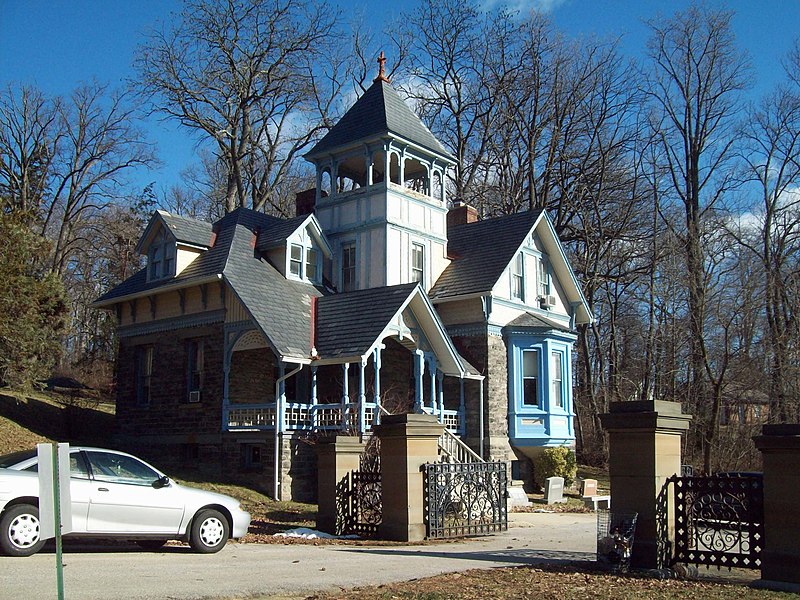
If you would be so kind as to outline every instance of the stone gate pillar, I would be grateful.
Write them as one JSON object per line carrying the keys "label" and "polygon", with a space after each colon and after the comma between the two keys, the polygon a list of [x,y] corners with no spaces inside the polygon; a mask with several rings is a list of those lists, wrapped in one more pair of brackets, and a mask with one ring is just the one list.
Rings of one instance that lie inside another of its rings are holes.
{"label": "stone gate pillar", "polygon": [[317,529],[321,531],[335,535],[342,533],[337,530],[337,488],[340,482],[349,475],[351,471],[358,470],[360,465],[360,457],[366,446],[355,436],[345,436],[339,435],[323,441],[317,446],[318,460],[318,502]]}
{"label": "stone gate pillar", "polygon": [[379,534],[382,539],[402,541],[419,541],[425,538],[423,473],[421,468],[424,464],[438,461],[438,440],[445,429],[434,416],[425,414],[385,415],[380,425],[375,428],[375,433],[380,439],[381,448],[382,498],[383,511]]}
{"label": "stone gate pillar", "polygon": [[762,435],[754,438],[755,445],[762,454],[763,464],[764,522],[764,538],[761,556],[761,568],[762,578],[756,586],[800,592],[800,516],[797,505],[800,494],[800,424],[763,425]]}
{"label": "stone gate pillar", "polygon": [[664,484],[667,478],[680,473],[681,457],[681,435],[688,429],[691,416],[682,414],[680,403],[663,401],[612,402],[609,413],[600,416],[603,427],[609,435],[609,465],[611,492],[611,507],[613,512],[638,513],[630,566],[637,568],[664,568],[663,540],[664,532],[659,524],[659,512],[663,517],[671,502],[671,495],[663,493]]}

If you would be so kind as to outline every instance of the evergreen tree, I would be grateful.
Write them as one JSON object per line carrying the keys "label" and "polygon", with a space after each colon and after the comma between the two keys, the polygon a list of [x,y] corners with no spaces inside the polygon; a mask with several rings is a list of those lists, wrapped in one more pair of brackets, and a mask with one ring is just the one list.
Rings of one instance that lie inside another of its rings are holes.
{"label": "evergreen tree", "polygon": [[66,303],[64,289],[59,278],[46,267],[49,250],[47,243],[32,227],[34,219],[29,213],[22,211],[0,211],[0,383],[19,389],[29,389],[35,382],[48,377],[61,352],[61,336],[65,328]]}

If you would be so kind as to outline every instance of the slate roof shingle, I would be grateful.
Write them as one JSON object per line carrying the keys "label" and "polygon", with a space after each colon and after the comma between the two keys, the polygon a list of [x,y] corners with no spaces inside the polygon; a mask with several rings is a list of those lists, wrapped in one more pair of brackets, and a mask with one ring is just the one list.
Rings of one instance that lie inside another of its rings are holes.
{"label": "slate roof shingle", "polygon": [[448,228],[448,255],[455,258],[447,267],[431,289],[429,295],[431,299],[437,299],[490,291],[498,280],[510,262],[541,214],[541,210],[523,212]]}
{"label": "slate roof shingle", "polygon": [[378,338],[386,326],[418,286],[417,282],[393,286],[361,290],[321,297],[317,305],[317,326],[316,349],[322,357],[352,356],[363,356]]}
{"label": "slate roof shingle", "polygon": [[441,156],[452,158],[450,154],[407,105],[388,82],[380,79],[375,81],[337,123],[314,147],[306,156],[310,157],[342,147],[357,141],[361,141],[389,133],[399,136]]}
{"label": "slate roof shingle", "polygon": [[[215,226],[218,232],[214,245],[195,259],[175,278],[147,282],[145,268],[96,300],[94,304],[106,304],[111,300],[158,289],[164,287],[183,287],[218,277],[223,277],[250,312],[252,317],[281,355],[309,357],[311,344],[310,319],[311,296],[317,296],[321,293],[311,285],[287,280],[270,264],[258,255],[253,243],[256,231],[266,231],[277,224],[283,224],[282,220],[244,208],[240,208],[224,216]],[[207,223],[209,234],[213,226]]]}
{"label": "slate roof shingle", "polygon": [[182,217],[159,211],[159,214],[172,234],[176,237],[177,241],[199,246],[210,247],[212,235],[212,224],[207,222],[189,218]]}

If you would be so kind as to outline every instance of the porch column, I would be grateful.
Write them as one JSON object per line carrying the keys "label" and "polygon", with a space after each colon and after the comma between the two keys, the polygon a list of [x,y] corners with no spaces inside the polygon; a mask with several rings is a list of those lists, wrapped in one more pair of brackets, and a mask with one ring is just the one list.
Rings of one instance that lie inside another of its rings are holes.
{"label": "porch column", "polygon": [[367,175],[366,179],[365,186],[371,186],[373,183],[373,162],[374,154],[367,149],[366,148],[365,154],[367,165]]}
{"label": "porch column", "polygon": [[441,370],[437,370],[436,375],[438,386],[438,393],[439,415],[439,422],[444,424],[444,415],[445,407],[444,403],[443,386],[443,378],[444,374]]}
{"label": "porch column", "polygon": [[[311,403],[313,407],[318,405],[317,388],[317,365],[312,365],[310,369],[311,375]],[[317,420],[317,411],[312,410],[312,427],[316,429],[318,425]]]}
{"label": "porch column", "polygon": [[431,414],[436,415],[437,413],[437,405],[436,382],[436,361],[435,356],[430,356],[428,359],[428,371],[430,374],[430,392]]}
{"label": "porch column", "polygon": [[365,377],[366,359],[362,358],[360,362],[359,375],[359,394],[358,399],[359,421],[359,431],[362,436],[366,430],[365,383]]}
{"label": "porch column", "polygon": [[222,427],[222,431],[226,431],[228,429],[229,419],[229,408],[230,400],[229,395],[230,377],[230,373],[232,357],[232,345],[229,341],[229,336],[225,335],[225,343],[223,365],[223,406]]}
{"label": "porch column", "polygon": [[349,363],[343,363],[343,393],[341,405],[341,423],[340,427],[343,431],[348,427],[348,418],[347,420],[349,397]]}
{"label": "porch column", "polygon": [[663,401],[612,402],[609,413],[600,415],[603,428],[609,433],[609,468],[614,512],[638,514],[630,565],[639,568],[662,568],[667,558],[664,554],[664,533],[659,526],[659,519],[665,509],[669,512],[670,499],[664,489],[665,482],[670,476],[680,473],[682,434],[688,429],[691,416],[682,413],[680,403]]}
{"label": "porch column", "polygon": [[375,349],[373,353],[374,371],[375,369],[374,378],[374,401],[376,405],[375,424],[380,424],[381,420],[381,391],[380,380],[381,358],[381,350],[385,348],[384,344],[380,344]]}
{"label": "porch column", "polygon": [[424,354],[421,350],[415,350],[415,396],[414,413],[422,413],[423,403],[423,378],[425,365]]}
{"label": "porch column", "polygon": [[[285,391],[285,381],[280,381],[278,388],[280,398],[280,402],[276,397],[276,427],[279,432],[283,432],[285,429],[285,406],[286,402]],[[285,374],[285,366],[283,362],[279,360],[279,378],[283,378]]]}
{"label": "porch column", "polygon": [[438,440],[444,430],[433,416],[425,414],[386,415],[383,423],[375,429],[375,434],[379,437],[382,480],[382,522],[379,529],[381,539],[404,541],[420,541],[426,537],[424,502],[424,477],[421,467],[426,463],[436,462],[438,458]]}
{"label": "porch column", "polygon": [[800,424],[784,424],[780,425],[763,425],[762,435],[754,437],[755,445],[761,453],[763,461],[764,529],[764,538],[761,555],[761,579],[754,583],[756,587],[800,593],[800,547],[797,540],[800,535],[800,514],[797,509],[796,503],[800,482]]}
{"label": "porch column", "polygon": [[459,402],[459,435],[465,435],[465,381],[463,375],[459,378],[459,391],[460,395]]}

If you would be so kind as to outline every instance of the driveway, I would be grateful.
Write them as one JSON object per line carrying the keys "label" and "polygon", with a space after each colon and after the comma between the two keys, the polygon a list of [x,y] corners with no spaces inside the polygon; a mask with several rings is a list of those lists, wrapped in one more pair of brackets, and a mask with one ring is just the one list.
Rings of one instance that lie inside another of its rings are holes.
{"label": "driveway", "polygon": [[[198,555],[183,547],[167,547],[159,553],[146,553],[127,547],[102,548],[82,546],[66,549],[64,556],[65,596],[71,600],[174,600],[233,598],[256,595],[303,596],[313,592],[387,583],[470,569],[527,564],[595,560],[596,523],[594,514],[573,514],[513,513],[508,532],[452,543],[386,547],[230,544],[216,555]],[[56,598],[55,554],[46,551],[30,558],[18,559],[0,556],[0,599]]]}

